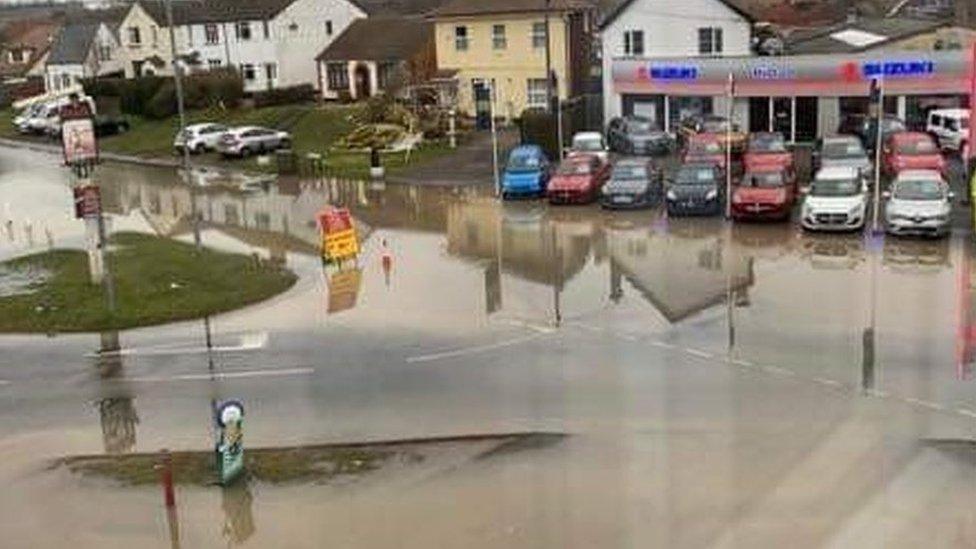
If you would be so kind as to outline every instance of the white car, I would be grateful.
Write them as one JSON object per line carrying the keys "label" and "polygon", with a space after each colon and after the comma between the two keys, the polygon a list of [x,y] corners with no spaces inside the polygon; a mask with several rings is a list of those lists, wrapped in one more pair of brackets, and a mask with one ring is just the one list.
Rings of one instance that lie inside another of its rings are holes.
{"label": "white car", "polygon": [[912,235],[943,236],[948,232],[953,194],[939,172],[931,170],[907,170],[899,173],[897,177],[892,183],[891,190],[884,193],[886,200],[885,218],[887,233],[895,235]]}
{"label": "white car", "polygon": [[42,103],[36,103],[27,107],[16,116],[13,118],[13,124],[19,133],[24,134],[30,133],[29,122],[32,118],[36,117],[44,106]]}
{"label": "white car", "polygon": [[969,109],[955,108],[933,110],[929,113],[926,126],[927,133],[935,136],[940,148],[955,151],[961,151],[968,142],[970,115]]}
{"label": "white car", "polygon": [[600,158],[602,162],[606,163],[609,158],[609,151],[602,133],[598,132],[578,132],[573,136],[572,145],[568,151],[569,155],[576,153],[581,153],[594,154]]}
{"label": "white car", "polygon": [[230,129],[222,134],[217,144],[217,151],[226,157],[233,156],[244,158],[253,154],[261,154],[291,147],[291,135],[287,132],[255,126],[247,126]]}
{"label": "white car", "polygon": [[807,230],[844,231],[862,229],[866,221],[868,199],[866,182],[861,171],[855,167],[843,166],[821,168],[808,189],[804,189],[805,196],[801,211],[801,226]]}
{"label": "white car", "polygon": [[174,140],[173,147],[176,152],[182,152],[185,146],[192,154],[200,154],[207,151],[216,150],[219,141],[222,135],[228,131],[228,127],[222,124],[210,123],[188,125],[183,132],[178,132]]}

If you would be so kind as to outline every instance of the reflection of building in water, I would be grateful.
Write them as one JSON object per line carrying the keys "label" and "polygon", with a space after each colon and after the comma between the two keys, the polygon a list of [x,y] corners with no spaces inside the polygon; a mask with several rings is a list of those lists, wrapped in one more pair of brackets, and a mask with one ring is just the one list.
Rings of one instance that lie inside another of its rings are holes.
{"label": "reflection of building in water", "polygon": [[247,541],[256,531],[252,512],[253,498],[245,479],[241,480],[230,485],[222,488],[222,509],[224,513],[224,521],[223,534],[231,545],[240,545]]}
{"label": "reflection of building in water", "polygon": [[611,266],[610,294],[612,298],[619,299],[623,291],[621,279],[625,279],[672,324],[715,305],[726,301],[729,291],[734,291],[743,300],[747,299],[745,292],[754,282],[751,257],[738,252],[730,245],[728,233],[724,231],[696,233],[694,238],[641,230],[629,231],[608,231],[607,237]]}
{"label": "reflection of building in water", "polygon": [[122,356],[115,352],[119,349],[117,332],[102,333],[102,347],[96,361],[99,378],[109,382],[101,388],[105,396],[97,401],[105,452],[111,454],[125,453],[132,450],[136,443],[136,426],[139,421],[134,404],[134,400],[124,383]]}
{"label": "reflection of building in water", "polygon": [[501,267],[504,272],[527,280],[544,284],[562,286],[581,271],[590,255],[594,229],[592,222],[587,220],[585,215],[556,219],[544,210],[530,204],[500,204],[493,199],[475,199],[451,204],[447,209],[448,254],[466,258],[498,261],[500,256]]}

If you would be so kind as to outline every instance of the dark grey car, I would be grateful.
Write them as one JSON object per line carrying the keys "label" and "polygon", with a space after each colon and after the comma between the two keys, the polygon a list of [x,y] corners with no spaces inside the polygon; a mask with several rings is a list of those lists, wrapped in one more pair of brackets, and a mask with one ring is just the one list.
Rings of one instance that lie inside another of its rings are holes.
{"label": "dark grey car", "polygon": [[680,167],[676,174],[669,180],[666,195],[667,212],[669,216],[692,215],[717,215],[722,211],[724,200],[724,179],[722,170],[713,164],[686,164]]}
{"label": "dark grey car", "polygon": [[660,203],[663,190],[663,172],[649,160],[633,159],[626,159],[618,161],[614,166],[608,183],[604,185],[600,199],[601,206],[605,208],[616,209],[651,207]]}
{"label": "dark grey car", "polygon": [[675,143],[673,138],[654,124],[650,119],[636,116],[627,116],[620,118],[615,118],[609,123],[607,133],[607,141],[611,150],[619,153],[635,155],[667,155],[675,149]]}

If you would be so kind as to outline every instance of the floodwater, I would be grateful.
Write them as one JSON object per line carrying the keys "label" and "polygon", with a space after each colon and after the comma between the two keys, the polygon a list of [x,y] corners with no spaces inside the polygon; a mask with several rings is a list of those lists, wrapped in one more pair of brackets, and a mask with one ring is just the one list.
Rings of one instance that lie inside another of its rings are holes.
{"label": "floodwater", "polygon": [[[268,302],[206,320],[107,334],[0,337],[0,521],[4,547],[675,547],[975,547],[976,541],[976,394],[973,368],[972,235],[968,222],[958,222],[950,238],[938,241],[803,234],[792,224],[729,224],[720,219],[668,219],[658,210],[609,214],[594,207],[551,207],[532,201],[499,204],[484,187],[426,188],[351,181],[281,181],[274,185],[207,178],[192,194],[171,170],[105,165],[97,171],[113,230],[135,230],[192,242],[191,209],[201,212],[204,245],[281,260],[301,276],[297,286]],[[53,460],[71,456],[207,450],[212,447],[211,403],[228,397],[245,402],[244,447],[273,447],[522,432],[564,433],[560,443],[479,459],[477,449],[459,450],[439,466],[397,469],[345,482],[250,483],[240,488],[179,486],[175,513],[167,515],[159,487],[125,485],[49,467]],[[83,242],[83,226],[72,218],[68,177],[51,156],[0,149],[0,219],[11,231],[0,235],[0,259]],[[314,214],[327,204],[349,206],[364,244],[359,262],[341,269],[321,267]],[[97,350],[118,346],[121,352],[96,357]]]}

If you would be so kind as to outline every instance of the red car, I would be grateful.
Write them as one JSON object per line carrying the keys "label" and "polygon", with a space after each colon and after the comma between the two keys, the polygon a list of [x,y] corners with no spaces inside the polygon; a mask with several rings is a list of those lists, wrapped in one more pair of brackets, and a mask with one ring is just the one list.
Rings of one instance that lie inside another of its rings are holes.
{"label": "red car", "polygon": [[603,162],[597,155],[577,153],[563,160],[559,165],[550,180],[547,187],[547,196],[551,204],[568,203],[589,203],[596,200],[603,186],[609,178],[610,170],[610,163]]}
{"label": "red car", "polygon": [[936,170],[946,175],[947,164],[938,146],[930,135],[920,132],[900,132],[890,136],[885,140],[882,150],[882,169],[888,175],[893,177],[903,170],[916,170],[925,169]]}
{"label": "red car", "polygon": [[791,171],[781,167],[771,166],[760,166],[747,171],[737,185],[733,188],[731,209],[733,216],[736,220],[747,219],[771,219],[784,220],[789,219],[796,196],[796,183]]}
{"label": "red car", "polygon": [[726,163],[726,152],[722,143],[716,134],[704,133],[688,136],[683,153],[682,160],[682,164],[695,164],[706,163],[716,165],[724,170]]}
{"label": "red car", "polygon": [[792,173],[794,167],[794,159],[792,153],[787,149],[785,139],[780,132],[758,132],[750,135],[743,161],[745,170],[749,171],[769,168],[774,169],[782,169]]}

